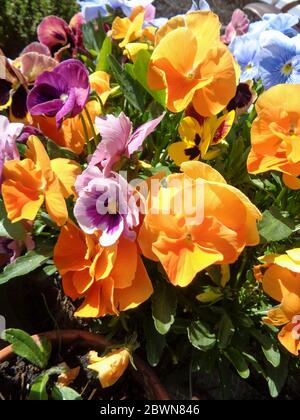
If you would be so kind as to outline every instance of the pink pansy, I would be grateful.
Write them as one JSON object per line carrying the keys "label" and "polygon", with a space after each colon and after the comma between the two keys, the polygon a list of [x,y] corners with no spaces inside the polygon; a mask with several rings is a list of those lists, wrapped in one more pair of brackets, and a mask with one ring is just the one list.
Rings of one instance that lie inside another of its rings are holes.
{"label": "pink pansy", "polygon": [[139,205],[140,196],[127,182],[123,177],[116,173],[111,173],[110,177],[105,177],[98,167],[90,167],[77,178],[76,187],[79,196],[74,208],[74,214],[82,230],[88,234],[92,234],[99,231],[102,232],[100,239],[101,246],[107,247],[112,245],[117,242],[122,234],[129,240],[135,240],[136,234],[133,229],[139,225]]}
{"label": "pink pansy", "polygon": [[243,35],[247,33],[249,29],[250,22],[247,16],[242,10],[238,9],[236,9],[233,13],[231,21],[227,26],[225,30],[225,34],[221,37],[222,41],[223,42],[228,45],[232,42],[235,37]]}
{"label": "pink pansy", "polygon": [[20,158],[16,143],[17,139],[21,133],[24,125],[20,123],[10,123],[8,119],[4,116],[0,116],[0,185],[2,180],[2,174],[3,168],[5,161],[10,160],[17,160]]}
{"label": "pink pansy", "polygon": [[99,166],[104,171],[104,175],[107,177],[113,168],[114,164],[121,160],[123,156],[128,158],[141,147],[144,141],[156,128],[162,120],[165,114],[162,115],[156,119],[148,122],[140,127],[133,133],[132,121],[122,112],[118,118],[112,115],[108,115],[104,118],[96,118],[96,126],[102,136],[102,140],[91,159],[90,164],[92,166]]}

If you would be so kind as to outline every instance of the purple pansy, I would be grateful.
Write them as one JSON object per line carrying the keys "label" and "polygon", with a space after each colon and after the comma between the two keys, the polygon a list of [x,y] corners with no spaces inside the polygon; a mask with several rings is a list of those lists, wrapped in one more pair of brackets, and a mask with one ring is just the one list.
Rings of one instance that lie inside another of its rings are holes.
{"label": "purple pansy", "polygon": [[111,173],[110,178],[105,177],[98,167],[89,167],[77,180],[76,186],[79,197],[74,208],[74,214],[82,230],[87,233],[91,234],[98,231],[102,232],[100,239],[101,246],[107,247],[115,244],[122,234],[129,240],[135,240],[136,234],[133,229],[139,225],[139,212],[138,201],[140,197],[136,191],[131,187],[123,177],[116,173]]}
{"label": "purple pansy", "polygon": [[60,64],[51,72],[44,72],[36,81],[34,87],[28,96],[27,105],[29,112],[33,115],[45,115],[51,117],[56,116],[57,127],[60,128],[64,119],[70,117],[74,117],[82,111],[89,97],[90,92],[89,75],[85,66],[79,60],[71,59]]}
{"label": "purple pansy", "polygon": [[8,119],[4,116],[0,116],[0,185],[2,181],[2,174],[3,168],[5,161],[10,160],[17,160],[20,158],[16,143],[17,139],[21,133],[24,126],[20,123],[10,123]]}
{"label": "purple pansy", "polygon": [[91,159],[90,164],[92,166],[99,166],[104,171],[104,175],[108,176],[114,165],[116,163],[124,156],[128,158],[135,152],[138,151],[145,139],[154,131],[161,121],[165,114],[162,115],[156,119],[148,122],[139,127],[134,133],[133,130],[132,123],[128,117],[122,112],[118,118],[112,115],[108,115],[104,118],[96,118],[96,126],[102,136],[102,140]]}
{"label": "purple pansy", "polygon": [[56,16],[48,16],[44,18],[38,27],[37,32],[40,43],[48,47],[52,54],[52,55],[59,56],[64,49],[69,49],[74,57],[79,51],[86,52],[83,43],[82,26],[84,23],[84,18],[82,14],[78,12],[72,19],[68,25],[63,19]]}
{"label": "purple pansy", "polygon": [[35,244],[30,234],[28,232],[24,241],[14,240],[10,239],[6,237],[0,237],[0,258],[0,264],[6,264],[14,262],[22,253],[25,248],[29,252],[35,248]]}

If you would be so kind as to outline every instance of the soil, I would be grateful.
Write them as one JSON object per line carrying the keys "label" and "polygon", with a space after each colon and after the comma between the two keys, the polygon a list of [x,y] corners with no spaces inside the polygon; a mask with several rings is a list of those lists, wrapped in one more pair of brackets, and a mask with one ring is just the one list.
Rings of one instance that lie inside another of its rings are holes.
{"label": "soil", "polygon": [[[136,373],[131,366],[120,380],[113,386],[103,390],[97,377],[97,373],[87,369],[88,362],[86,350],[81,349],[77,346],[69,346],[61,351],[55,351],[51,360],[49,366],[57,366],[64,362],[71,368],[75,368],[80,367],[80,372],[76,379],[69,386],[80,394],[84,400],[132,400],[147,399],[142,387],[136,378]],[[13,356],[9,361],[0,364],[0,400],[26,400],[29,395],[31,385],[34,381],[42,372],[42,371],[25,360],[17,356]],[[54,381],[57,381],[57,376],[53,376]]]}

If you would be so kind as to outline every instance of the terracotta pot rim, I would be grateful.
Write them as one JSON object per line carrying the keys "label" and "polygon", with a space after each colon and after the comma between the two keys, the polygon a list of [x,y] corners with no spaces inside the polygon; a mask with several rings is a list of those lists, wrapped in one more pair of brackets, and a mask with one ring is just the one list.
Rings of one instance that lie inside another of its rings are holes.
{"label": "terracotta pot rim", "polygon": [[[31,336],[36,341],[38,341],[40,336],[46,337],[53,343],[58,343],[61,341],[65,343],[70,343],[75,341],[81,342],[80,341],[89,343],[92,348],[100,351],[112,344],[102,336],[82,330],[60,330],[58,331],[51,331]],[[160,382],[156,374],[139,356],[135,355],[134,359],[137,369],[143,377],[147,387],[151,388],[153,394],[156,400],[171,400],[167,392]],[[11,344],[0,351],[0,363],[3,363],[13,356],[14,353]]]}

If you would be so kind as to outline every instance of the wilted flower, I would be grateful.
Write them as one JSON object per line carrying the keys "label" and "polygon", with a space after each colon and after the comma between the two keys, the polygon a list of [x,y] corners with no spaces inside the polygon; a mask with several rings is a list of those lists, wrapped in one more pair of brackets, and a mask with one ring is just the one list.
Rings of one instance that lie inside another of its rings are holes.
{"label": "wilted flower", "polygon": [[115,384],[125,372],[129,364],[130,358],[130,354],[128,348],[122,348],[114,350],[102,357],[99,357],[97,353],[93,351],[90,352],[88,356],[90,364],[87,367],[92,370],[97,372],[102,388],[106,388],[111,386]]}
{"label": "wilted flower", "polygon": [[75,117],[83,110],[89,97],[90,92],[89,75],[85,66],[78,60],[71,59],[60,64],[51,72],[44,72],[36,81],[34,87],[28,95],[27,104],[30,114],[35,115],[45,115],[49,117],[56,117],[57,128],[60,128],[65,118]]}
{"label": "wilted flower", "polygon": [[35,248],[35,244],[30,234],[28,232],[24,240],[17,240],[9,239],[6,237],[0,237],[0,267],[6,264],[12,263],[21,255],[24,250],[30,251]]}
{"label": "wilted flower", "polygon": [[300,351],[300,249],[294,249],[287,251],[285,255],[270,254],[260,258],[262,265],[256,266],[254,272],[257,280],[261,282],[264,290],[271,298],[280,303],[280,305],[269,310],[267,316],[263,319],[267,324],[271,324],[277,326],[283,326],[278,336],[279,341],[288,351],[297,356]]}
{"label": "wilted flower", "polygon": [[223,42],[227,45],[231,43],[236,36],[240,36],[243,35],[247,33],[249,28],[250,22],[247,16],[242,10],[238,9],[236,9],[233,13],[230,23],[226,26],[225,33],[221,38]]}
{"label": "wilted flower", "polygon": [[80,226],[85,233],[92,234],[100,231],[100,244],[104,247],[110,246],[117,242],[122,234],[129,240],[135,240],[137,234],[132,230],[139,225],[139,208],[137,202],[140,198],[134,196],[135,190],[131,188],[125,179],[113,172],[109,178],[104,177],[99,168],[90,166],[77,180],[76,187],[79,196],[74,208],[74,214]]}
{"label": "wilted flower", "polygon": [[58,158],[50,161],[49,157],[40,140],[36,137],[32,136],[27,142],[27,146],[26,159],[20,161],[16,160],[7,161],[4,166],[3,173],[2,195],[9,219],[13,222],[16,222],[24,219],[33,221],[45,201],[47,211],[51,218],[60,226],[64,224],[68,218],[68,212],[65,199],[74,193],[74,185],[76,177],[80,174],[80,167],[77,163],[67,159]]}
{"label": "wilted flower", "polygon": [[209,160],[214,159],[218,154],[220,152],[212,147],[215,146],[224,140],[230,131],[234,121],[235,116],[235,112],[231,110],[231,112],[220,117],[202,118],[202,122],[198,117],[198,121],[192,117],[185,117],[182,121],[179,128],[179,133],[182,140],[183,141],[174,143],[167,149],[170,156],[179,167],[184,162],[195,160]]}
{"label": "wilted flower", "polygon": [[108,315],[118,315],[120,312],[135,308],[148,299],[153,292],[152,285],[138,251],[137,244],[122,237],[114,246],[104,248],[99,245],[99,235],[86,235],[70,221],[62,229],[54,250],[54,262],[62,277],[64,292],[74,300],[84,298],[82,305],[76,312],[75,316],[86,318],[96,318]]}
{"label": "wilted flower", "polygon": [[266,89],[279,84],[295,84],[300,83],[300,34],[293,38],[290,38],[283,34],[277,31],[270,30],[264,33],[260,36],[260,45],[259,56],[260,76],[262,79],[263,84]]}
{"label": "wilted flower", "polygon": [[116,163],[120,161],[123,156],[130,158],[131,155],[139,150],[145,140],[156,128],[164,117],[165,113],[159,117],[144,124],[133,132],[133,128],[132,123],[128,117],[123,112],[117,117],[111,115],[101,118],[96,118],[96,127],[99,131],[102,137],[102,140],[90,161],[90,166],[98,166],[103,170],[105,175],[108,176]]}

